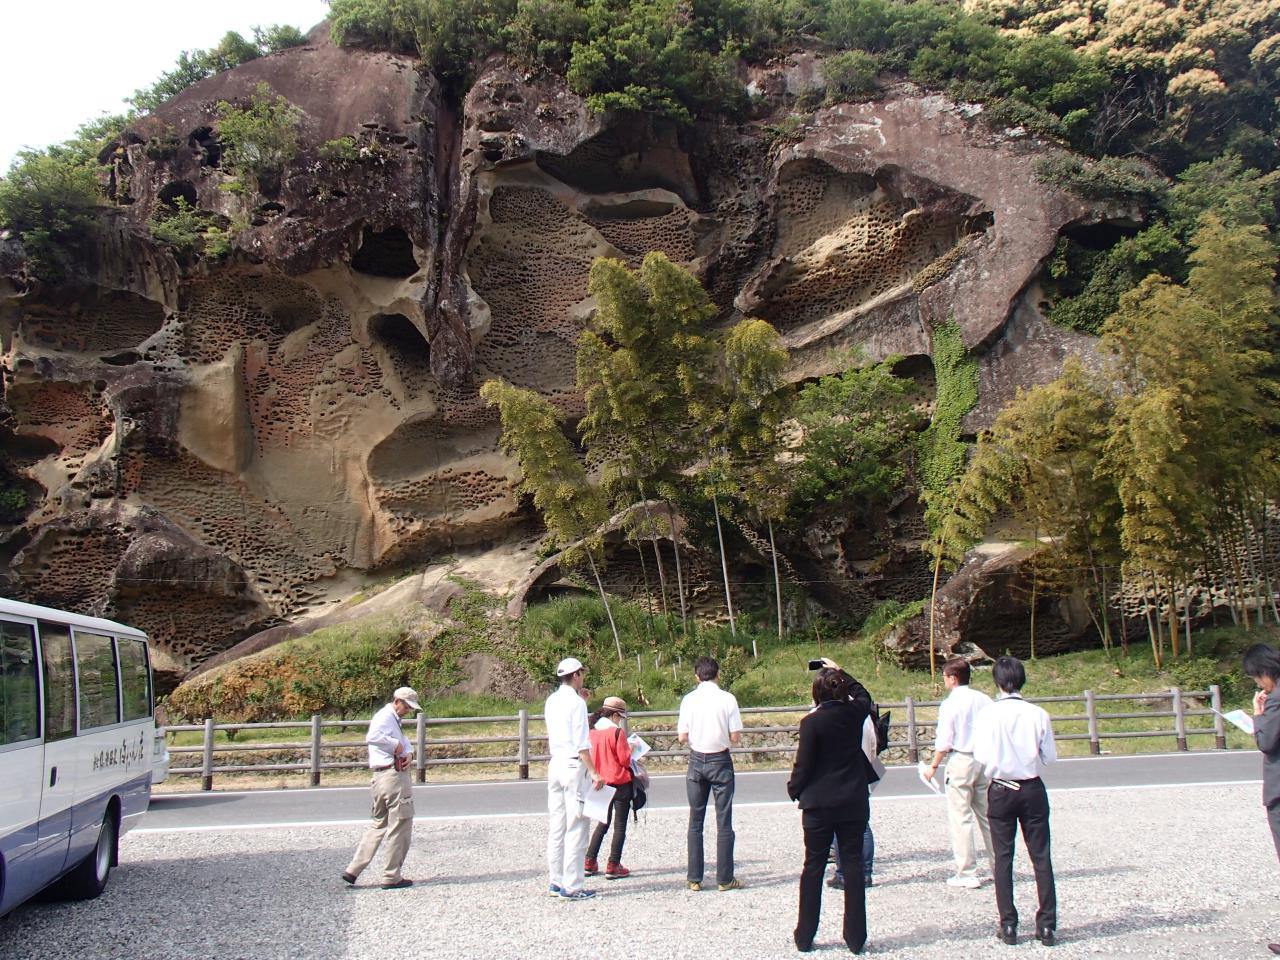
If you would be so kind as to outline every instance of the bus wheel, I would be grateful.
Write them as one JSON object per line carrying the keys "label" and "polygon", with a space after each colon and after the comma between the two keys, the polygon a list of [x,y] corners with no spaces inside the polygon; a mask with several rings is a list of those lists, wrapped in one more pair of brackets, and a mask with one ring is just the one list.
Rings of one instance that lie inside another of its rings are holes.
{"label": "bus wheel", "polygon": [[94,850],[67,875],[65,891],[71,899],[92,899],[98,897],[106,887],[112,866],[117,857],[118,827],[113,811],[108,810],[104,818]]}

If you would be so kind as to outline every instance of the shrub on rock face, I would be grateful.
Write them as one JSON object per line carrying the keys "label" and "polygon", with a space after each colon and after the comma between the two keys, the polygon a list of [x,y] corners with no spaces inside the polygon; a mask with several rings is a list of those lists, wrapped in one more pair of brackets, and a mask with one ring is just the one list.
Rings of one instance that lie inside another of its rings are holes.
{"label": "shrub on rock face", "polygon": [[11,230],[21,239],[31,272],[45,280],[59,280],[65,275],[89,239],[96,233],[101,195],[96,174],[80,157],[52,150],[45,152],[23,151],[0,183],[0,225]]}
{"label": "shrub on rock face", "polygon": [[[253,185],[266,192],[270,192],[274,180],[278,179],[284,167],[297,154],[302,111],[282,96],[272,97],[267,84],[258,84],[248,106],[238,106],[222,100],[218,105],[218,134],[223,146],[223,167],[236,174],[237,180],[225,186],[234,192],[250,192]],[[246,178],[253,178],[254,184],[247,183]]]}
{"label": "shrub on rock face", "polygon": [[873,55],[861,50],[851,50],[828,57],[822,64],[822,72],[827,85],[827,102],[839,102],[865,96],[874,92],[877,86],[878,61]]}

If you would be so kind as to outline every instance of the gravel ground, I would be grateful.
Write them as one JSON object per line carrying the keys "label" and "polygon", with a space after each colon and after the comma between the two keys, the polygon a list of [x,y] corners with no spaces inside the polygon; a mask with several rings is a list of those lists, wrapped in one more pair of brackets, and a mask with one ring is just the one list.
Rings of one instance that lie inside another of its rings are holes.
{"label": "gravel ground", "polygon": [[[545,897],[544,817],[521,816],[470,821],[418,822],[405,873],[419,882],[411,890],[381,891],[372,869],[354,890],[337,877],[361,833],[358,828],[137,835],[124,838],[120,866],[102,898],[88,903],[30,903],[0,921],[0,958],[43,960],[59,956],[138,960],[268,958],[561,958],[744,960],[798,957],[791,943],[801,851],[798,812],[786,806],[762,805],[738,810],[737,873],[747,886],[743,891],[690,893],[684,889],[684,818],[680,811],[652,811],[630,830],[624,861],[635,871],[627,880],[594,882],[601,895],[592,902],[566,903]],[[1264,957],[1268,932],[1280,939],[1275,892],[1280,879],[1256,786],[1070,792],[1051,798],[1060,916],[1057,957]],[[1017,948],[995,941],[994,889],[960,890],[945,886],[950,864],[944,805],[934,797],[872,800],[877,852],[874,888],[868,891],[869,955],[904,959],[1010,957],[1047,952],[1033,939],[1034,881],[1022,851],[1014,868],[1024,938]],[[816,956],[848,955],[839,936],[839,895],[828,892]]]}

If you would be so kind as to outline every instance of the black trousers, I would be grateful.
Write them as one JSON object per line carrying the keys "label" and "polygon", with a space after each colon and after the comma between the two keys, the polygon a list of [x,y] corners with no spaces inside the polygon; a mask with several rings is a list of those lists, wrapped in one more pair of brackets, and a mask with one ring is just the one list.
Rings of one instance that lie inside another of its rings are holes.
{"label": "black trousers", "polygon": [[626,838],[627,822],[633,791],[632,783],[628,782],[620,785],[615,785],[616,791],[608,812],[607,819],[604,823],[597,823],[586,851],[586,859],[596,860],[605,835],[612,824],[614,830],[612,838],[608,863],[620,863]]}
{"label": "black trousers", "polygon": [[1013,859],[1015,838],[1019,824],[1034,869],[1039,903],[1036,919],[1036,930],[1056,930],[1056,893],[1050,848],[1050,809],[1046,790],[1040,778],[1020,781],[1020,789],[1014,790],[993,781],[988,788],[988,815],[994,858],[993,872],[997,903],[1001,924],[1017,926],[1018,917],[1013,894]]}
{"label": "black trousers", "polygon": [[867,937],[862,851],[867,819],[850,820],[845,810],[816,808],[802,812],[805,858],[800,882],[799,913],[795,936],[798,945],[811,944],[818,928],[822,893],[822,883],[828,855],[834,835],[844,869],[845,886],[844,891],[843,937],[847,946],[854,952],[860,952],[865,945]]}

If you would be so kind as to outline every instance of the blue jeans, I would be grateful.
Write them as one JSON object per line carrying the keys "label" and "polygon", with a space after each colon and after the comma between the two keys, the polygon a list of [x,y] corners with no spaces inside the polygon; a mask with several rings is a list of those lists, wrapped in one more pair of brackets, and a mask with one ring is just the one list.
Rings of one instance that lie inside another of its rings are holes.
{"label": "blue jeans", "polygon": [[[872,877],[875,846],[873,833],[868,820],[863,836],[862,853],[864,882],[869,881]],[[835,857],[835,876],[843,882],[843,873],[839,848],[837,844],[833,842],[832,847]]]}
{"label": "blue jeans", "polygon": [[703,828],[708,798],[714,794],[717,829],[717,882],[724,885],[734,879],[734,845],[735,835],[732,824],[732,806],[735,784],[734,770],[730,753],[726,751],[708,755],[691,750],[686,781],[687,796],[690,808],[687,841],[688,864],[687,879],[692,882],[702,882],[704,870]]}

